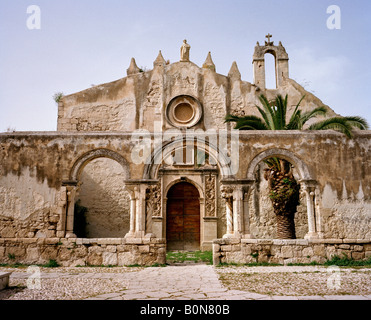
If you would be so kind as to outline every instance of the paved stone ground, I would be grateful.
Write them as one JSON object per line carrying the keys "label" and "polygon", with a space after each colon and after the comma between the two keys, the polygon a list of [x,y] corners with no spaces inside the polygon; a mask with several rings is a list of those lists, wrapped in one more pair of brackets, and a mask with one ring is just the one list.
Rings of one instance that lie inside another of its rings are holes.
{"label": "paved stone ground", "polygon": [[[72,268],[41,269],[40,288],[27,289],[27,280],[30,281],[30,274],[24,270],[4,268],[0,268],[0,271],[13,271],[10,280],[10,288],[0,292],[0,300],[60,300],[145,300],[224,300],[274,300],[279,299],[306,300],[310,299],[321,300],[341,300],[346,299],[371,300],[371,295],[333,295],[311,296],[289,296],[261,294],[239,290],[230,290],[222,285],[218,275],[219,271],[214,266],[200,264],[188,265],[142,268],[86,268]],[[282,267],[285,272],[319,272],[311,267]],[[262,267],[252,272],[270,272],[268,267]]]}

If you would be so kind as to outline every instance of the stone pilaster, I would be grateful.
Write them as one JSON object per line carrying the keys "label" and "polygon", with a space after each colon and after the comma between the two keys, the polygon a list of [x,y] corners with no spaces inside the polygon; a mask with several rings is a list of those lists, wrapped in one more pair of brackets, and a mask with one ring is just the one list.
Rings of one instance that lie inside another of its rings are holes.
{"label": "stone pilaster", "polygon": [[77,195],[78,187],[77,185],[73,186],[67,186],[67,207],[66,228],[66,233],[65,237],[68,238],[76,238],[76,236],[74,233],[74,215],[75,199]]}
{"label": "stone pilaster", "polygon": [[307,207],[308,225],[308,232],[305,236],[304,238],[307,239],[315,239],[319,238],[317,231],[315,212],[315,196],[316,182],[311,180],[301,180],[300,182],[302,190],[302,191],[306,196]]}

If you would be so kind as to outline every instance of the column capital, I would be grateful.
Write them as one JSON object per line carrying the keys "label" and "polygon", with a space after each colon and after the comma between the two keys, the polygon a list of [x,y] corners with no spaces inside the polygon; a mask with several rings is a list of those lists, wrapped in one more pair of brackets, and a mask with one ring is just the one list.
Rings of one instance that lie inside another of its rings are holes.
{"label": "column capital", "polygon": [[316,187],[318,184],[319,183],[315,180],[304,179],[301,179],[297,181],[304,187],[302,188],[309,188]]}

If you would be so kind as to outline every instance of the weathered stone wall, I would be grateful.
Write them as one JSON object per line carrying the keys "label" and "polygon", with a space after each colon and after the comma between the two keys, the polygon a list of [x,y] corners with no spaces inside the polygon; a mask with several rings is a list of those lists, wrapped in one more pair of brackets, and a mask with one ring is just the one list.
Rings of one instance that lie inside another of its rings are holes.
{"label": "weathered stone wall", "polygon": [[145,265],[150,266],[156,264],[164,264],[166,261],[166,248],[165,240],[161,239],[121,239],[117,238],[111,239],[107,238],[103,239],[88,239],[74,238],[70,239],[60,238],[44,238],[40,239],[20,238],[0,238],[0,261],[3,263],[16,264],[14,263],[31,264],[45,264],[52,260],[63,266],[114,266]]}
{"label": "weathered stone wall", "polygon": [[[163,129],[172,127],[166,121],[166,107],[173,98],[182,95],[188,95],[197,99],[203,105],[203,118],[196,128],[211,129],[220,129],[225,128],[229,125],[224,123],[225,116],[230,113],[237,115],[259,115],[256,105],[259,104],[259,96],[264,93],[269,99],[273,99],[277,94],[288,95],[288,114],[292,112],[301,98],[305,96],[301,104],[302,111],[307,111],[325,104],[293,80],[288,78],[282,81],[278,89],[266,89],[242,80],[238,70],[232,70],[227,77],[207,68],[201,68],[191,62],[178,62],[166,65],[156,66],[152,70],[145,72],[139,72],[113,82],[96,86],[77,93],[65,96],[59,103],[58,114],[58,131],[115,131],[126,132],[138,129],[146,129],[153,132],[156,121]],[[336,115],[331,108],[325,106],[328,110],[328,116]]]}
{"label": "weathered stone wall", "polygon": [[46,181],[42,182],[36,178],[36,170],[25,167],[21,174],[17,175],[10,173],[6,176],[0,176],[0,238],[27,237],[27,238],[38,237],[55,237],[58,224],[65,199],[63,199],[63,193],[56,189],[49,187]]}
{"label": "weathered stone wall", "polygon": [[105,158],[99,158],[92,161],[84,167],[81,177],[82,184],[77,198],[82,206],[87,208],[86,219],[86,238],[112,238],[116,237],[120,238],[124,237],[129,230],[130,218],[130,199],[124,183],[125,177],[125,173],[121,165],[113,160]]}
{"label": "weathered stone wall", "polygon": [[371,256],[371,240],[343,239],[325,239],[307,240],[303,239],[293,240],[244,239],[240,240],[236,239],[218,239],[213,242],[213,260],[215,265],[222,263],[239,263],[244,264],[260,262],[274,263],[278,264],[299,263],[310,263],[312,262],[323,263],[327,260],[331,260],[335,256],[342,258],[345,256],[350,259],[358,260],[369,259]]}
{"label": "weathered stone wall", "polygon": [[[61,216],[65,209],[65,190],[62,186],[62,181],[71,179],[74,164],[87,154],[93,150],[106,150],[109,158],[113,153],[123,159],[123,166],[127,179],[143,179],[145,164],[135,164],[131,159],[131,151],[134,145],[130,134],[104,133],[0,133],[0,186],[1,190],[0,215],[0,237],[53,237],[61,222]],[[267,150],[277,149],[288,151],[306,165],[310,178],[316,180],[318,192],[316,196],[316,213],[321,219],[320,223],[324,238],[348,238],[371,239],[371,132],[358,132],[352,141],[342,135],[331,131],[316,132],[239,132],[239,169],[234,178],[246,179],[253,159]],[[221,206],[218,210],[218,236],[222,235],[225,225]],[[301,163],[294,163],[298,168]]]}

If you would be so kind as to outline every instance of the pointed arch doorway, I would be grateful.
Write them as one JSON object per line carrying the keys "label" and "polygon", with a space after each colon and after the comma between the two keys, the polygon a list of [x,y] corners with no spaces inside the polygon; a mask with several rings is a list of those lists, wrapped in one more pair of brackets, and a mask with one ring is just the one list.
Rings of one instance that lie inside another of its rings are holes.
{"label": "pointed arch doorway", "polygon": [[200,250],[200,206],[199,193],[196,187],[190,183],[186,182],[179,182],[170,188],[167,194],[166,238],[167,240],[167,250],[174,250],[195,251]]}

